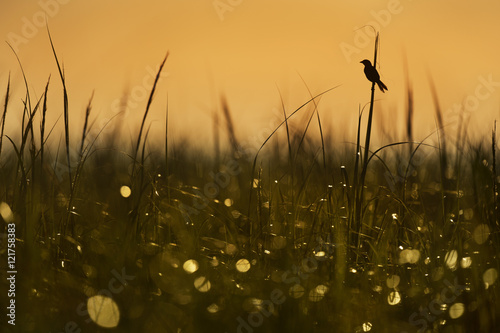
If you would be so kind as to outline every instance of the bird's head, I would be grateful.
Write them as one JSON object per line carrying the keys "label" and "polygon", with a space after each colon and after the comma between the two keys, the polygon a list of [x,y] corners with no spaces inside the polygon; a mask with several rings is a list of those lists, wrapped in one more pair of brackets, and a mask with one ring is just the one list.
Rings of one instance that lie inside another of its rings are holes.
{"label": "bird's head", "polygon": [[364,64],[366,66],[371,66],[371,62],[369,60],[365,59],[366,60],[362,60],[360,63]]}

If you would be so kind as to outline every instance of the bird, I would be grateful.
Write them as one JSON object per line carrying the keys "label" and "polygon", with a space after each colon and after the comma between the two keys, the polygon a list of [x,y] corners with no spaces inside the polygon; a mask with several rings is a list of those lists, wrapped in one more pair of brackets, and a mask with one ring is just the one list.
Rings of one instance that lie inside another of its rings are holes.
{"label": "bird", "polygon": [[380,76],[377,70],[371,63],[369,60],[366,59],[360,62],[360,63],[364,64],[364,72],[368,80],[377,84],[380,89],[384,94],[384,90],[388,90],[387,86],[380,80]]}

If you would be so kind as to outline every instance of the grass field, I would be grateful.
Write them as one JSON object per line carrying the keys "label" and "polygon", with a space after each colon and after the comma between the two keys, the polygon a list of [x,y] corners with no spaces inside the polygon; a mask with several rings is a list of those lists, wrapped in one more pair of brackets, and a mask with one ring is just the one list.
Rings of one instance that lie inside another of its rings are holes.
{"label": "grass field", "polygon": [[[407,140],[382,147],[370,147],[371,123],[365,128],[365,119],[377,110],[366,110],[351,145],[334,145],[323,132],[317,95],[294,110],[283,109],[283,123],[258,147],[245,145],[234,129],[231,111],[223,101],[219,127],[214,132],[214,146],[198,151],[188,141],[171,144],[167,111],[164,139],[148,139],[148,113],[154,101],[154,87],[139,132],[128,148],[118,134],[95,131],[91,103],[81,116],[69,110],[64,73],[59,66],[63,88],[62,95],[64,130],[60,143],[46,120],[48,84],[40,100],[32,100],[27,88],[18,140],[4,134],[4,123],[13,107],[9,82],[5,94],[0,143],[0,214],[3,220],[1,256],[2,268],[11,256],[7,244],[15,243],[15,280],[16,327],[2,321],[2,332],[444,332],[497,332],[500,328],[500,295],[497,280],[499,267],[498,178],[496,168],[497,134],[493,123],[491,134],[476,142],[468,138],[466,124],[461,122],[454,133],[448,133],[436,102],[437,130],[426,138],[413,138],[412,103],[407,106]],[[4,297],[11,285],[7,268],[2,270],[2,309],[6,309],[12,297]],[[306,109],[311,116],[301,127],[292,121]],[[85,124],[79,133],[70,130],[70,119]],[[310,135],[313,125],[320,136]],[[15,229],[14,243],[9,235]]]}

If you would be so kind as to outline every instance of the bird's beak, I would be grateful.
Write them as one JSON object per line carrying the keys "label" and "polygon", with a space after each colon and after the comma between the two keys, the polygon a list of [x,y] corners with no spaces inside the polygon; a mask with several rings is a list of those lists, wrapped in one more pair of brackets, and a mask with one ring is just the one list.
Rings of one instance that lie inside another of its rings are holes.
{"label": "bird's beak", "polygon": [[363,61],[360,61],[360,63],[363,63]]}

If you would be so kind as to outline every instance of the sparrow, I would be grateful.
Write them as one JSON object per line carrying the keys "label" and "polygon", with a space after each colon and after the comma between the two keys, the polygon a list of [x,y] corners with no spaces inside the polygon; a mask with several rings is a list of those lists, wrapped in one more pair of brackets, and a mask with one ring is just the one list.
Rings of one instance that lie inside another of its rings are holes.
{"label": "sparrow", "polygon": [[387,86],[380,80],[380,76],[376,68],[372,65],[370,61],[365,59],[366,60],[361,61],[360,63],[364,64],[364,72],[368,80],[377,84],[380,89],[384,94],[384,90],[388,90]]}

